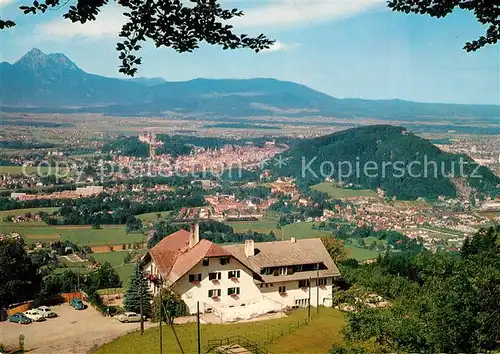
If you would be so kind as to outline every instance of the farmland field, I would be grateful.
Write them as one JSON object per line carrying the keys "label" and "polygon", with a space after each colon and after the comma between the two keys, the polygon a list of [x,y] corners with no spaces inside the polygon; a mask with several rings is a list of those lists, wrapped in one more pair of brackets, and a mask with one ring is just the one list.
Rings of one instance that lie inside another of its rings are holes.
{"label": "farmland field", "polygon": [[[110,252],[94,253],[89,255],[95,259],[95,260],[101,263],[108,262],[111,264],[118,274],[122,283],[122,287],[126,289],[129,285],[131,275],[134,267],[134,263],[125,264],[124,259],[128,251],[112,251],[114,252]],[[61,263],[65,264],[65,267],[56,268],[56,273],[64,272],[64,270],[70,270],[77,272],[79,267],[80,274],[84,274],[90,272],[86,267],[89,262],[70,262],[61,258]],[[146,251],[146,250],[137,250],[135,251],[143,255]]]}
{"label": "farmland field", "polygon": [[325,182],[318,184],[311,187],[313,189],[322,192],[327,193],[330,197],[334,198],[357,197],[377,197],[377,192],[370,190],[362,190],[348,189],[335,186],[332,182]]}
{"label": "farmland field", "polygon": [[350,258],[354,258],[359,261],[362,261],[370,259],[374,259],[378,257],[379,253],[380,252],[373,251],[366,249],[360,248],[352,245],[346,244],[344,246],[348,253]]}
{"label": "farmland field", "polygon": [[[321,308],[318,315],[314,314],[312,321],[308,325],[304,324],[307,315],[307,309],[296,310],[286,317],[278,319],[230,324],[210,324],[201,326],[201,348],[204,353],[210,339],[222,339],[231,336],[243,336],[263,347],[265,342],[271,338],[277,338],[273,343],[266,346],[272,353],[301,353],[305,354],[322,353],[327,353],[331,347],[333,343],[343,343],[341,329],[344,323],[344,316],[340,311],[329,308]],[[159,348],[158,337],[158,328],[150,328],[141,336],[138,331],[124,336],[103,346],[94,353],[99,354],[127,354],[137,353],[150,354],[157,353]],[[196,323],[189,323],[175,326],[176,331],[185,353],[197,353],[196,328]],[[163,331],[164,349],[168,354],[180,353],[171,330],[164,327]],[[322,341],[312,340],[317,334],[321,334]],[[297,328],[297,323],[303,324]]]}
{"label": "farmland field", "polygon": [[305,222],[289,224],[280,229],[277,228],[277,221],[273,220],[259,220],[261,221],[241,222],[227,222],[227,224],[233,227],[235,232],[239,233],[251,230],[252,231],[264,233],[274,232],[274,233],[279,240],[283,236],[284,239],[290,239],[292,236],[298,239],[307,238],[314,238],[331,235],[331,232],[312,229],[314,222]]}
{"label": "farmland field", "polygon": [[[37,208],[19,209],[0,211],[0,225],[4,224],[11,225],[24,225],[27,223],[19,224],[15,224],[10,222],[4,222],[4,218],[8,216],[9,215],[17,216],[18,215],[24,215],[27,213],[35,214],[39,212],[44,212],[50,214],[51,214],[59,208],[53,207],[40,207],[42,208]],[[31,222],[30,224],[44,225],[44,223],[42,222]]]}
{"label": "farmland field", "polygon": [[158,218],[158,214],[160,214],[160,217],[163,218],[171,214],[171,211],[166,211],[162,212],[154,212],[150,213],[140,214],[136,216],[138,218],[144,222],[153,222],[157,220]]}
{"label": "farmland field", "polygon": [[25,225],[21,223],[17,224],[13,223],[0,224],[0,233],[16,232],[20,233],[27,243],[45,242],[61,240],[67,240],[80,245],[90,245],[88,246],[125,244],[144,241],[144,234],[127,234],[124,225],[115,225],[103,226],[102,229],[96,230],[91,227],[86,225],[78,226],[49,226],[44,224],[34,225],[29,223]]}
{"label": "farmland field", "polygon": [[34,166],[0,166],[0,174],[24,175],[29,175],[38,173],[43,176],[60,174],[58,175],[67,175],[67,167],[60,167],[58,168],[54,166],[50,167],[51,166],[42,166],[38,167]]}

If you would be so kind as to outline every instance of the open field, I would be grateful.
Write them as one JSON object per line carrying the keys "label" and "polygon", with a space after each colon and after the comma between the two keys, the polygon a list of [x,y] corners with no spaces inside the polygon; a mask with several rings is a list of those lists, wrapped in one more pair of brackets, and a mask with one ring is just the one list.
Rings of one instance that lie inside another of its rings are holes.
{"label": "open field", "polygon": [[348,252],[350,258],[354,258],[359,261],[362,261],[370,259],[374,259],[378,257],[379,253],[380,252],[373,251],[366,249],[361,248],[351,245],[347,244],[343,245]]}
{"label": "open field", "polygon": [[171,211],[166,211],[162,212],[156,212],[141,214],[135,216],[144,222],[144,223],[149,222],[153,222],[157,220],[158,220],[158,214],[160,214],[160,218],[163,218],[171,214]]}
{"label": "open field", "polygon": [[316,223],[310,222],[304,222],[285,225],[282,229],[277,229],[277,220],[259,220],[261,221],[239,222],[227,222],[228,225],[232,226],[235,232],[239,233],[251,230],[252,231],[263,233],[268,233],[272,231],[279,240],[283,235],[283,239],[290,239],[292,236],[298,239],[307,238],[314,238],[331,235],[331,232],[320,230],[315,230],[311,227]]}
{"label": "open field", "polygon": [[96,230],[87,225],[65,226],[50,226],[43,224],[35,226],[29,224],[23,224],[5,223],[0,225],[0,233],[17,232],[21,234],[27,243],[46,242],[61,240],[67,240],[80,245],[90,245],[88,246],[126,244],[144,241],[144,234],[127,234],[124,225],[115,225],[103,226],[102,229]]}
{"label": "open field", "polygon": [[324,182],[310,187],[321,192],[327,193],[330,197],[334,198],[357,197],[377,197],[377,192],[370,190],[362,190],[348,189],[335,186],[332,182]]}
{"label": "open field", "polygon": [[38,167],[34,166],[0,166],[0,174],[25,175],[38,174],[42,176],[53,175],[59,174],[60,175],[67,175],[69,172],[67,167],[43,166]]}
{"label": "open field", "polygon": [[[4,218],[8,216],[9,215],[17,216],[18,215],[24,215],[27,213],[35,214],[39,212],[44,212],[50,214],[51,214],[59,208],[53,207],[40,207],[42,208],[37,208],[19,209],[0,211],[0,225],[4,224],[11,225],[21,225],[12,223],[4,222]],[[42,222],[31,222],[30,224],[44,225],[44,223]],[[24,226],[27,223],[23,223]]]}
{"label": "open field", "polygon": [[[344,323],[343,314],[337,310],[322,307],[319,314],[314,316],[310,324],[302,326],[289,333],[290,328],[295,328],[298,322],[304,322],[307,315],[307,309],[296,310],[287,317],[278,319],[231,324],[209,324],[201,326],[201,344],[202,352],[205,352],[210,339],[222,339],[231,336],[243,336],[262,345],[268,338],[277,337],[283,332],[283,336],[266,347],[274,353],[301,353],[305,354],[326,353],[334,342],[341,343],[343,339],[340,330]],[[139,332],[126,335],[110,343],[106,344],[96,351],[96,354],[133,354],[137,353],[148,354],[157,353],[159,349],[158,334],[159,328],[147,329],[142,337]],[[196,328],[196,323],[177,325],[175,328],[185,353],[197,353]],[[171,329],[163,327],[164,352],[171,354],[180,352],[177,346]],[[319,342],[313,338],[319,333],[324,334]],[[316,312],[315,307],[311,311]]]}
{"label": "open field", "polygon": [[[122,287],[126,289],[129,285],[131,275],[134,268],[134,263],[125,264],[124,259],[128,251],[115,251],[111,252],[94,253],[90,255],[97,261],[101,263],[108,262],[112,265],[118,274],[122,282]],[[86,268],[85,268],[88,262],[74,262],[62,261],[67,267],[56,268],[56,272],[60,273],[67,269],[77,272],[79,270],[80,274],[84,274],[90,271]],[[143,254],[147,251],[142,249],[143,250],[136,250],[134,251]]]}

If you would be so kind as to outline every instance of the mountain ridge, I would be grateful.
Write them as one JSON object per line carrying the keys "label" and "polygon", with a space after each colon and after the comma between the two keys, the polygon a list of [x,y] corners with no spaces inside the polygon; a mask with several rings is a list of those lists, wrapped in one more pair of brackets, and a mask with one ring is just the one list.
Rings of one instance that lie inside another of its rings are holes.
{"label": "mountain ridge", "polygon": [[[91,112],[109,114],[163,114],[168,111],[172,111],[220,117],[271,116],[289,115],[294,116],[324,116],[344,118],[374,118],[408,120],[430,120],[438,118],[449,118],[491,120],[500,118],[500,106],[488,105],[470,105],[421,103],[396,99],[390,100],[366,100],[354,98],[339,99],[297,83],[269,78],[237,79],[211,79],[199,78],[186,81],[169,82],[162,78],[134,78],[130,79],[110,78],[88,73],[79,68],[70,58],[61,53],[46,54],[35,47],[12,64],[4,62],[0,64],[0,82],[3,88],[0,93],[0,106],[4,106],[7,110],[18,107],[47,112]],[[76,109],[70,107],[81,107]]]}

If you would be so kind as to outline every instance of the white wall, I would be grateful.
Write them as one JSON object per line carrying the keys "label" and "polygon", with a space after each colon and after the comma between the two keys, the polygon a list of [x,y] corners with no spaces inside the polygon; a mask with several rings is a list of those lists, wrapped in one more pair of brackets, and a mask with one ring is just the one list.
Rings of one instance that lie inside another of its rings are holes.
{"label": "white wall", "polygon": [[[182,298],[188,306],[191,313],[196,313],[197,301],[200,301],[200,311],[204,310],[205,304],[217,307],[239,306],[244,303],[253,299],[261,298],[262,295],[254,282],[252,273],[238,261],[231,256],[229,264],[221,265],[219,257],[209,259],[209,266],[203,266],[201,262],[197,265],[174,284],[173,290],[180,294]],[[189,280],[189,274],[198,274],[202,273],[202,279],[199,285],[192,284]],[[217,299],[213,299],[207,296],[210,289],[221,289],[221,296]],[[240,277],[237,282],[228,278],[228,271],[240,270]],[[209,272],[221,272],[221,279],[216,282],[209,280]],[[240,294],[235,297],[228,295],[228,288],[240,287]]]}
{"label": "white wall", "polygon": [[[309,289],[307,288],[303,289],[298,287],[298,281],[286,281],[284,282],[267,283],[268,287],[263,283],[263,287],[259,289],[262,294],[268,298],[281,303],[285,306],[306,306],[309,295]],[[331,298],[332,292],[332,286],[333,278],[326,278],[327,280],[326,286],[316,287],[316,279],[311,279],[311,306],[317,306],[317,293],[319,289],[319,305],[322,306],[325,298]],[[286,286],[286,295],[281,295],[278,288],[283,286]],[[296,300],[303,300],[298,303],[296,303]]]}
{"label": "white wall", "polygon": [[[177,281],[172,289],[179,294],[188,306],[191,313],[196,313],[197,307],[197,301],[200,301],[200,311],[204,311],[206,305],[217,307],[239,306],[263,297],[273,300],[285,306],[307,306],[307,300],[309,296],[309,289],[298,288],[299,281],[290,281],[269,283],[262,286],[254,283],[252,273],[235,258],[231,257],[229,264],[221,265],[220,258],[209,258],[209,266],[203,266],[201,262]],[[329,277],[325,286],[316,287],[316,279],[311,279],[311,306],[317,306],[317,293],[319,288],[319,306],[324,305],[326,297],[331,299],[333,278]],[[144,266],[144,270],[158,276],[158,271],[153,262],[149,262]],[[203,278],[198,286],[189,281],[189,274],[201,274]],[[228,271],[240,270],[240,277],[237,283],[228,278]],[[217,299],[208,298],[209,289],[221,289],[221,296]],[[221,279],[216,282],[209,280],[210,272],[221,272]],[[235,297],[228,295],[228,288],[240,287],[240,294]],[[154,295],[159,290],[150,282],[150,290]],[[280,295],[279,286],[286,286],[286,295]]]}

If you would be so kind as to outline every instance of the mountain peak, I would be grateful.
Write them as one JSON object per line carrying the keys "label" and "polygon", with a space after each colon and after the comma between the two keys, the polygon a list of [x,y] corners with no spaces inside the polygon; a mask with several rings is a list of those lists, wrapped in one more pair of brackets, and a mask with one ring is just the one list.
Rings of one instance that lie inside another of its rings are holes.
{"label": "mountain peak", "polygon": [[32,68],[36,67],[38,65],[42,65],[46,63],[47,59],[47,55],[37,48],[33,48],[21,57],[15,64],[20,65],[24,65],[29,67]]}
{"label": "mountain peak", "polygon": [[60,53],[46,54],[37,48],[33,48],[28,52],[21,57],[14,65],[20,66],[34,70],[40,68],[44,68],[61,69],[80,70],[76,64],[63,54]]}
{"label": "mountain peak", "polygon": [[78,66],[65,55],[61,53],[54,53],[48,55],[49,59],[59,65],[66,68],[71,69],[75,69],[79,70]]}

